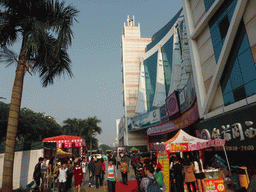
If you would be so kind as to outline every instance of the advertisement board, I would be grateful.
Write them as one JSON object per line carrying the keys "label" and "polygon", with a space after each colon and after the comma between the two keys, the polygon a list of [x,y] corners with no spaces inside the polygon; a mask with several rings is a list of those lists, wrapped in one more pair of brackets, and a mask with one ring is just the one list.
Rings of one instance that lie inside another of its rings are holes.
{"label": "advertisement board", "polygon": [[167,133],[172,131],[180,129],[188,126],[195,122],[199,117],[197,102],[195,102],[192,108],[191,108],[187,111],[177,118],[171,121],[158,125],[148,128],[147,133],[149,136],[161,134]]}
{"label": "advertisement board", "polygon": [[153,125],[158,124],[161,122],[160,113],[159,107],[158,109],[153,110],[147,113],[136,116],[137,117],[129,118],[127,119],[128,131],[133,131],[149,127]]}
{"label": "advertisement board", "polygon": [[159,162],[162,166],[162,170],[161,170],[164,175],[164,177],[163,182],[165,183],[167,190],[165,191],[170,191],[170,172],[169,168],[170,166],[169,153],[165,151],[157,151],[156,155],[157,157],[157,165]]}
{"label": "advertisement board", "polygon": [[166,104],[165,104],[161,106],[160,109],[160,113],[161,123],[167,122],[169,120],[169,116],[167,112]]}
{"label": "advertisement board", "polygon": [[[225,139],[226,141],[225,145],[226,151],[255,151],[256,145],[255,139],[256,137],[256,128],[255,124],[256,120],[256,105],[250,105],[250,106],[243,108],[237,110],[208,120],[201,121],[198,125],[198,135],[203,139]],[[219,151],[224,149],[221,147],[215,147],[215,150]]]}
{"label": "advertisement board", "polygon": [[196,98],[195,89],[193,81],[193,77],[191,74],[187,82],[187,83],[181,91],[180,91],[178,95],[179,99],[179,103],[180,113],[182,113],[189,109],[192,105],[194,102]]}

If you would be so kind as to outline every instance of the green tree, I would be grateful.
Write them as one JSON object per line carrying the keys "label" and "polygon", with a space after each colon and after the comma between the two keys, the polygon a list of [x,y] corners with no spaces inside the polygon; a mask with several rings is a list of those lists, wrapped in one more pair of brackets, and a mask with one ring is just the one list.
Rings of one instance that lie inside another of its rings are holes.
{"label": "green tree", "polygon": [[[71,62],[67,53],[68,45],[71,45],[72,35],[71,26],[78,12],[74,7],[70,6],[65,7],[63,2],[59,3],[58,1],[50,0],[1,0],[0,3],[2,10],[0,14],[1,19],[0,32],[0,45],[4,48],[11,45],[16,42],[17,38],[21,36],[22,42],[20,51],[17,62],[15,78],[12,92],[6,136],[6,144],[4,160],[3,178],[2,185],[2,192],[12,191],[13,181],[13,168],[14,152],[16,140],[22,93],[24,76],[27,71],[31,71],[33,73],[38,73],[42,81],[42,85],[45,87],[49,84],[53,84],[53,81],[56,76],[60,76],[66,73],[72,78],[72,74],[70,66]],[[7,60],[7,64],[14,62]]]}
{"label": "green tree", "polygon": [[86,119],[75,119],[77,118],[71,119],[69,118],[67,119],[63,122],[64,124],[62,128],[62,134],[67,135],[79,136],[83,137],[86,141],[87,146],[90,146],[90,150],[99,148],[98,147],[98,141],[95,137],[95,136],[98,132],[99,135],[102,131],[102,130],[97,124],[101,122],[97,117],[89,117]]}
{"label": "green tree", "polygon": [[97,134],[101,134],[102,130],[101,127],[98,126],[98,122],[99,123],[102,121],[100,120],[95,116],[93,117],[89,117],[86,119],[87,123],[87,127],[88,135],[90,139],[90,155],[92,155],[93,136],[95,136]]}
{"label": "green tree", "polygon": [[108,150],[112,150],[114,148],[106,144],[102,144],[98,146],[100,147],[98,148],[100,148],[104,151]]}

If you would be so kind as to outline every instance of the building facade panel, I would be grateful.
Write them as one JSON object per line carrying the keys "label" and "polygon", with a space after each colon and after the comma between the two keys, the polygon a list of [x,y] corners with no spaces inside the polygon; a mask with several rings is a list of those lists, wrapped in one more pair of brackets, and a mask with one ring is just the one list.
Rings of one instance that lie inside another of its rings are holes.
{"label": "building facade panel", "polygon": [[205,43],[199,50],[200,63],[202,64],[206,62],[213,54],[214,56],[214,52],[212,44],[212,40],[210,39],[208,39]]}
{"label": "building facade panel", "polygon": [[215,56],[213,55],[202,65],[202,69],[203,77],[204,81],[206,81],[212,76],[213,76],[214,71],[216,67],[216,65]]}
{"label": "building facade panel", "polygon": [[202,17],[205,13],[205,11],[204,0],[199,0],[194,10],[192,11],[193,17],[194,26],[197,26],[198,23]]}
{"label": "building facade panel", "polygon": [[210,37],[211,39],[211,35],[210,32],[209,27],[206,27],[201,33],[201,34],[197,39],[197,41],[196,39],[198,49],[202,48],[202,47],[209,39]]}

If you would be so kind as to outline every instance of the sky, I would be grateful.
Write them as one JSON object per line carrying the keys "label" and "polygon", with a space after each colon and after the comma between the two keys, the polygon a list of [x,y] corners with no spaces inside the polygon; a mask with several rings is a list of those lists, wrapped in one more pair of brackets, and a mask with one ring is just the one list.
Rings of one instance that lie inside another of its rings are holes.
{"label": "sky", "polygon": [[[25,77],[21,107],[25,107],[37,112],[43,112],[47,115],[52,116],[60,125],[66,118],[79,118],[83,119],[96,116],[102,121],[99,125],[102,129],[102,134],[96,136],[101,144],[112,145],[116,137],[116,125],[115,120],[120,119],[123,115],[121,67],[121,42],[124,25],[127,19],[127,15],[134,16],[136,27],[140,22],[141,37],[146,38],[150,38],[168,22],[182,8],[182,0],[74,0],[66,0],[65,5],[71,4],[80,11],[77,18],[78,22],[74,22],[72,29],[74,37],[72,41],[72,46],[67,50],[72,62],[72,71],[75,77],[71,78],[66,75],[55,79],[53,85],[43,88],[38,73],[32,76],[27,73]],[[11,93],[15,75],[15,65],[6,68],[5,64],[0,62],[0,96],[7,99],[3,101],[10,104]],[[12,48],[15,52],[19,53],[20,38],[15,46]]]}

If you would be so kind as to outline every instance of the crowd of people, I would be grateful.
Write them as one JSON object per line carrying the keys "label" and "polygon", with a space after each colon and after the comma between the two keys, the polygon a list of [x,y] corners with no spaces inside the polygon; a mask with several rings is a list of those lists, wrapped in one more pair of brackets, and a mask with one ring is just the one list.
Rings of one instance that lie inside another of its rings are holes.
{"label": "crowd of people", "polygon": [[[85,157],[81,159],[78,157],[74,158],[58,159],[55,164],[51,159],[50,161],[45,158],[39,158],[38,162],[35,167],[33,175],[33,181],[27,185],[27,191],[34,191],[36,188],[43,192],[46,188],[50,188],[54,191],[57,190],[60,192],[65,192],[74,185],[78,192],[80,192],[82,186],[87,184],[91,187],[101,188],[104,182],[107,184],[109,192],[115,192],[115,188],[117,179],[117,171],[120,171],[122,178],[122,185],[128,185],[128,174],[133,168],[138,185],[138,192],[149,192],[151,191],[158,192],[167,190],[164,180],[165,176],[162,170],[163,166],[159,163],[156,163],[156,159],[151,159],[147,157],[143,157],[138,154],[133,155],[123,154],[117,157],[109,156],[108,161],[108,166],[106,166],[103,158],[89,157],[91,158]],[[179,192],[184,191],[184,181],[186,184],[189,192],[191,192],[191,186],[195,192],[196,190],[196,182],[198,187],[199,191],[206,192],[206,186],[204,180],[205,176],[202,162],[198,156],[192,158],[189,154],[182,158],[175,154],[172,154],[170,158],[170,191],[174,191]],[[104,178],[106,171],[107,173],[107,179]],[[86,183],[86,177],[89,183]],[[46,178],[48,178],[47,183]]]}

